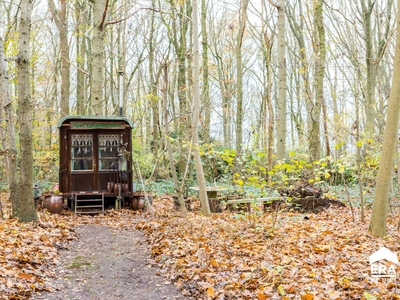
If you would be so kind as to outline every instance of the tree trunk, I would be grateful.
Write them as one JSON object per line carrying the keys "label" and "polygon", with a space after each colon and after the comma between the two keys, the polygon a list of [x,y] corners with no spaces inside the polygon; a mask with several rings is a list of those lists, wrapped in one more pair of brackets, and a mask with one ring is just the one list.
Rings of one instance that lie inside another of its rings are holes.
{"label": "tree trunk", "polygon": [[242,149],[243,119],[243,78],[242,55],[242,47],[243,37],[246,25],[247,13],[247,7],[249,3],[249,0],[241,0],[241,4],[239,24],[239,28],[236,40],[236,45],[237,83],[237,99],[236,122],[236,155],[238,158],[241,154]]}
{"label": "tree trunk", "polygon": [[[149,39],[149,69],[150,85],[150,89],[149,94],[151,95],[151,99],[149,99],[151,103],[152,115],[152,147],[154,155],[157,158],[159,154],[159,150],[160,146],[159,141],[159,101],[157,93],[157,80],[154,74],[155,56],[154,58],[155,48],[154,42],[155,43],[154,33],[155,27],[154,28],[155,15],[154,10],[151,14],[150,36]],[[153,180],[157,180],[157,166],[155,166],[153,176]],[[153,9],[155,6],[155,1],[152,2]]]}
{"label": "tree trunk", "polygon": [[12,103],[9,92],[9,85],[7,67],[3,50],[4,48],[3,40],[0,37],[0,94],[1,104],[5,112],[6,130],[7,131],[1,130],[2,147],[4,151],[4,160],[9,184],[12,207],[12,211],[18,211],[19,207],[19,203],[17,169],[17,159],[16,161],[17,149],[15,135],[13,111]]}
{"label": "tree trunk", "polygon": [[[86,92],[85,75],[81,70],[85,70],[85,63],[87,55],[86,38],[83,30],[82,29],[82,25],[77,26],[76,33],[76,50],[77,54],[76,63],[78,68],[76,82],[77,80],[76,93],[76,102],[77,100],[76,108],[77,115],[81,115],[85,114],[85,105],[87,98]],[[78,24],[88,24],[87,15],[86,3],[84,0],[80,4],[80,0],[75,0],[76,20]]]}
{"label": "tree trunk", "polygon": [[363,23],[364,28],[366,53],[365,54],[367,74],[367,80],[365,96],[366,130],[365,128],[366,133],[370,136],[374,136],[375,122],[375,99],[374,101],[375,95],[375,59],[373,55],[373,43],[371,17],[373,8],[375,4],[375,1],[367,0],[369,1],[361,0],[360,2],[362,7]]}
{"label": "tree trunk", "polygon": [[103,108],[104,98],[103,94],[104,74],[104,47],[105,25],[105,20],[107,13],[108,4],[108,0],[95,0],[93,8],[93,34],[92,43],[91,66],[91,83],[90,92],[91,106],[91,110],[89,114],[99,115],[103,115]]}
{"label": "tree trunk", "polygon": [[180,188],[178,179],[176,171],[176,167],[173,156],[172,148],[170,140],[168,111],[167,106],[168,108],[167,98],[168,100],[168,68],[165,62],[164,69],[164,77],[163,100],[164,122],[164,129],[165,141],[168,153],[168,157],[170,165],[172,175],[173,179],[175,192],[177,193],[178,200],[180,204],[180,208],[184,216],[188,215],[184,199]]}
{"label": "tree trunk", "polygon": [[[7,116],[7,107],[11,104],[11,100],[9,90],[9,77],[7,69],[7,64],[5,60],[3,39],[0,36],[0,103]],[[9,155],[7,155],[8,149],[7,141],[6,130],[0,129],[0,135],[2,144],[4,164],[6,169],[7,175],[8,177],[10,174],[10,164]],[[2,110],[0,110],[0,120],[3,116]]]}
{"label": "tree trunk", "polygon": [[19,42],[18,47],[19,53],[17,62],[18,66],[18,98],[19,112],[20,138],[20,174],[18,186],[19,192],[17,197],[20,203],[13,203],[13,207],[19,206],[15,212],[13,209],[13,217],[17,217],[22,222],[29,222],[37,220],[37,215],[33,199],[33,162],[32,139],[32,105],[30,95],[30,32],[31,24],[32,0],[21,0],[21,9],[19,29]]}
{"label": "tree trunk", "polygon": [[[378,19],[374,21],[372,18],[374,16],[373,11],[376,5],[376,1],[368,0],[360,0],[362,11],[362,16],[364,32],[365,48],[366,77],[365,98],[365,109],[366,119],[365,130],[368,137],[375,138],[377,113],[375,108],[376,104],[376,91],[378,79],[378,71],[380,67],[380,62],[387,47],[388,38],[392,29],[389,22],[392,17],[393,11],[393,0],[387,1],[386,15],[379,15]],[[382,37],[374,38],[374,34],[377,30],[380,33],[375,26],[375,21],[380,23],[383,18],[387,18],[385,28],[382,32]]]}
{"label": "tree trunk", "polygon": [[61,76],[61,85],[60,112],[61,116],[69,115],[69,103],[70,81],[70,72],[69,53],[68,34],[67,13],[67,9],[66,0],[60,0],[60,10],[57,10],[53,0],[48,0],[50,10],[54,19],[59,33],[60,47]]}
{"label": "tree trunk", "polygon": [[192,5],[192,12],[193,44],[193,76],[194,80],[193,85],[193,108],[192,131],[192,141],[193,153],[195,162],[195,166],[199,191],[200,201],[203,214],[207,216],[211,214],[208,200],[207,195],[205,178],[199,151],[198,134],[198,124],[200,112],[200,87],[199,83],[200,77],[199,46],[198,35],[198,29],[199,25],[198,18],[198,13],[197,0],[193,0]]}
{"label": "tree trunk", "polygon": [[[127,73],[126,64],[127,66],[126,60],[127,46],[126,42],[127,32],[126,33],[127,22],[122,22],[118,27],[118,39],[120,47],[118,49],[118,71],[120,75],[119,78],[119,103],[120,107],[118,107],[119,111],[119,115],[126,115],[127,113],[126,106],[127,108],[126,85],[127,87],[126,78]],[[124,0],[123,5],[126,11],[128,9],[128,2]],[[138,65],[141,61],[141,54],[138,58]]]}
{"label": "tree trunk", "polygon": [[324,88],[325,62],[326,53],[325,40],[325,33],[323,21],[323,0],[314,1],[314,37],[316,42],[314,42],[315,68],[314,80],[315,92],[315,99],[312,108],[309,112],[311,118],[310,139],[309,147],[312,161],[320,159],[320,148],[321,150],[320,133],[321,107],[324,100],[323,97]]}
{"label": "tree trunk", "polygon": [[[272,52],[268,51],[267,62],[268,65],[267,70],[268,68],[267,74],[268,78],[267,85],[267,96],[268,118],[269,116],[268,125],[268,141],[267,146],[268,152],[267,156],[268,166],[268,170],[272,170],[273,166],[273,159],[274,151],[273,153],[274,131],[274,115],[272,101],[272,80],[273,74],[271,60],[271,53]],[[268,176],[268,179],[270,185],[271,183],[271,176]],[[272,46],[270,49],[271,50]]]}
{"label": "tree trunk", "polygon": [[202,70],[203,78],[202,99],[204,114],[204,119],[202,129],[203,127],[203,141],[206,143],[210,143],[210,136],[211,114],[211,104],[209,83],[208,52],[208,42],[207,19],[206,0],[201,0],[201,22],[202,44]]}
{"label": "tree trunk", "polygon": [[286,5],[285,0],[279,0],[277,10],[278,8],[278,64],[279,92],[277,106],[276,121],[277,141],[276,152],[276,156],[278,160],[285,158],[286,154],[286,126],[287,119],[286,96],[287,92],[286,65],[286,47],[285,34],[286,30],[285,21],[285,7]]}
{"label": "tree trunk", "polygon": [[219,88],[221,93],[222,103],[222,113],[223,135],[223,144],[225,148],[231,148],[232,144],[231,121],[232,117],[231,96],[232,98],[232,79],[226,71],[225,75],[222,59],[216,52],[217,68]]}
{"label": "tree trunk", "polygon": [[[383,142],[381,157],[378,173],[377,181],[369,227],[369,232],[376,236],[382,237],[386,235],[388,208],[388,204],[389,192],[392,180],[393,172],[393,167],[396,145],[398,137],[398,132],[400,104],[400,30],[396,30],[396,46],[392,84],[388,105],[388,110]],[[397,27],[400,28],[400,10],[397,11]],[[400,5],[400,0],[398,0],[398,5]]]}
{"label": "tree trunk", "polygon": [[[186,37],[189,27],[190,15],[187,14],[191,10],[189,1],[177,2],[173,0],[168,0],[168,1],[172,8],[171,19],[172,24],[169,26],[164,19],[168,32],[169,38],[174,47],[175,53],[177,60],[177,88],[179,107],[179,118],[175,119],[176,126],[174,127],[178,142],[186,139],[187,140],[190,135],[190,121],[188,117],[189,109],[188,97],[187,70],[186,65],[188,62],[187,53],[188,51],[186,43],[187,43]],[[182,154],[183,149],[179,149],[179,155],[180,159],[178,163],[178,167],[181,173],[183,173],[185,168],[185,160]]]}

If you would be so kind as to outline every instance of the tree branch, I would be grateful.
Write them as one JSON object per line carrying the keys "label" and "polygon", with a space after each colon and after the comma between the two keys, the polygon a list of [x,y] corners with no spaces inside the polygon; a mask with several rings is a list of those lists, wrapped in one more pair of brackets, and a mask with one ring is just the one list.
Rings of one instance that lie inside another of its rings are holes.
{"label": "tree branch", "polygon": [[273,0],[268,0],[269,3],[273,6],[278,9],[280,9],[280,6],[272,1]]}
{"label": "tree branch", "polygon": [[133,16],[141,10],[149,10],[160,13],[164,13],[165,12],[148,7],[144,7],[146,8],[140,8],[135,11],[129,15],[123,18],[116,20],[107,22],[106,25],[110,25],[122,22],[128,19]]}
{"label": "tree branch", "polygon": [[102,22],[101,20],[100,27],[101,28],[103,28],[105,21],[105,20],[107,13],[109,0],[106,0],[105,9],[104,7]]}
{"label": "tree branch", "polygon": [[79,71],[83,73],[88,76],[89,76],[91,75],[84,70],[80,68],[67,59],[63,56],[62,55],[62,59],[63,59]]}

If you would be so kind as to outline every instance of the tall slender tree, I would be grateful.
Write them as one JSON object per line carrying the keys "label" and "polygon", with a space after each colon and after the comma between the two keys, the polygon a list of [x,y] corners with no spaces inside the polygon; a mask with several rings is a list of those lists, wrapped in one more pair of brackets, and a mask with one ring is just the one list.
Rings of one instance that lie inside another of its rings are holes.
{"label": "tall slender tree", "polygon": [[203,121],[203,139],[205,143],[210,143],[210,135],[211,113],[210,85],[209,78],[209,73],[208,46],[209,48],[208,41],[207,16],[207,0],[201,0],[201,23],[202,45],[202,75],[203,79],[202,94],[202,101],[204,114]]}
{"label": "tall slender tree", "polygon": [[90,114],[98,115],[102,115],[103,113],[104,96],[103,95],[104,73],[104,43],[105,33],[106,19],[108,8],[108,0],[95,0],[93,7],[93,33],[92,44],[91,67],[91,79],[90,92],[91,106],[92,110]]}
{"label": "tall slender tree", "polygon": [[242,150],[243,132],[243,72],[242,53],[242,49],[243,37],[245,30],[246,26],[247,14],[247,8],[250,0],[241,0],[241,5],[239,17],[239,27],[236,40],[236,49],[235,47],[236,55],[236,60],[237,90],[237,99],[236,122],[236,152],[238,156],[240,155]]}
{"label": "tall slender tree", "polygon": [[13,210],[18,211],[18,179],[16,169],[17,171],[17,160],[16,162],[17,150],[14,123],[14,115],[12,102],[9,91],[9,78],[7,68],[7,64],[5,60],[4,49],[4,44],[2,38],[0,38],[0,101],[5,113],[6,127],[6,131],[1,130],[2,146],[4,150],[4,158],[10,190],[10,196]]}
{"label": "tall slender tree", "polygon": [[76,94],[76,112],[78,115],[82,115],[86,113],[85,108],[87,97],[85,79],[85,74],[83,71],[87,65],[85,63],[87,55],[87,49],[85,31],[85,27],[88,22],[88,10],[86,6],[86,2],[79,0],[75,0],[75,7],[76,19],[77,25],[75,33],[76,39],[76,63],[77,67]]}
{"label": "tall slender tree", "polygon": [[193,85],[193,107],[192,130],[192,138],[193,152],[195,163],[196,175],[199,187],[199,193],[202,211],[203,215],[210,215],[210,209],[208,200],[207,196],[206,185],[200,154],[198,132],[198,127],[200,112],[200,68],[198,30],[199,25],[198,16],[198,9],[197,0],[193,0],[192,7],[192,11],[193,45],[193,76],[194,80]]}
{"label": "tall slender tree", "polygon": [[325,65],[326,52],[325,39],[325,32],[323,20],[323,0],[316,0],[314,3],[314,34],[315,42],[313,43],[315,60],[314,78],[315,98],[309,111],[310,117],[310,137],[309,148],[311,152],[311,156],[312,160],[316,160],[320,159],[320,148],[321,150],[320,133],[321,107],[324,100],[324,87]]}
{"label": "tall slender tree", "polygon": [[277,134],[276,155],[277,159],[283,159],[286,155],[286,142],[287,120],[287,108],[286,97],[287,93],[286,54],[286,42],[285,38],[286,32],[286,18],[285,14],[286,0],[279,0],[278,4],[274,4],[271,0],[269,1],[277,8],[278,12],[278,62],[279,92],[277,104],[276,123],[276,128]]}
{"label": "tall slender tree", "polygon": [[70,84],[70,78],[69,45],[68,40],[67,7],[66,0],[60,0],[60,9],[57,9],[55,4],[53,0],[48,0],[50,10],[55,21],[59,34],[60,55],[61,73],[61,85],[60,112],[62,116],[69,115],[69,106]]}
{"label": "tall slender tree", "polygon": [[32,106],[30,92],[31,92],[30,79],[30,40],[31,24],[32,4],[32,0],[21,0],[21,10],[19,26],[19,30],[18,57],[17,61],[18,67],[18,104],[19,108],[18,117],[20,129],[20,173],[18,185],[19,190],[18,197],[13,197],[13,216],[18,218],[22,222],[28,222],[37,220],[37,214],[34,206],[33,197],[33,165],[32,132]]}

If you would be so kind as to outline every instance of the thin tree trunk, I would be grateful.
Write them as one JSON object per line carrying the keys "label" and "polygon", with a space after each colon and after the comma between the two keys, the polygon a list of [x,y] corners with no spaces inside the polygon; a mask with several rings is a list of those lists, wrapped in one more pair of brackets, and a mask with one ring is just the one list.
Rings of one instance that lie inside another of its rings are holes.
{"label": "thin tree trunk", "polygon": [[192,131],[192,138],[193,154],[195,162],[195,166],[199,191],[200,201],[203,214],[207,216],[211,214],[208,200],[207,195],[205,178],[199,151],[198,132],[198,124],[200,112],[200,87],[199,83],[200,77],[199,49],[198,32],[198,15],[197,0],[193,0],[192,4],[193,40],[193,76],[194,80],[193,85],[193,108]]}
{"label": "thin tree trunk", "polygon": [[165,62],[164,69],[164,78],[163,99],[163,103],[164,119],[165,141],[168,153],[168,157],[170,165],[172,175],[173,179],[175,192],[177,193],[178,200],[180,204],[180,208],[184,216],[187,216],[187,211],[183,197],[180,187],[176,171],[176,164],[175,166],[173,155],[171,143],[170,141],[169,130],[168,106],[168,68]]}
{"label": "thin tree trunk", "polygon": [[[274,151],[273,153],[274,135],[274,115],[272,101],[272,78],[273,76],[271,60],[271,55],[269,52],[268,59],[268,76],[267,91],[268,89],[267,100],[268,114],[269,118],[268,123],[268,142],[267,146],[268,152],[267,156],[268,166],[268,170],[272,170],[273,166],[273,159]],[[269,184],[271,184],[271,176],[269,176],[268,179]]]}
{"label": "thin tree trunk", "polygon": [[311,121],[310,140],[310,144],[309,148],[311,152],[311,159],[314,161],[320,159],[321,144],[320,139],[320,130],[321,108],[323,101],[325,66],[326,49],[325,46],[325,33],[323,21],[323,0],[318,0],[314,2],[314,35],[316,42],[314,43],[315,63],[315,76],[314,74],[315,98],[314,103],[310,112]]}
{"label": "thin tree trunk", "polygon": [[9,85],[7,67],[3,50],[4,48],[3,40],[0,37],[0,90],[1,104],[5,112],[6,130],[7,131],[1,130],[2,147],[4,151],[4,159],[10,190],[10,195],[12,206],[12,210],[18,211],[19,203],[18,188],[17,165],[16,154],[17,156],[17,149],[15,137],[15,133],[13,111],[12,103],[9,92]]}
{"label": "thin tree trunk", "polygon": [[[263,47],[263,51],[266,70],[267,83],[266,84],[265,107],[262,109],[267,111],[265,113],[265,119],[268,115],[268,125],[267,120],[263,120],[265,126],[267,126],[263,140],[265,140],[266,145],[262,148],[267,150],[267,156],[268,170],[272,170],[273,166],[273,159],[274,151],[273,153],[274,133],[274,116],[272,100],[272,84],[273,74],[271,58],[272,42],[271,38],[268,36],[266,20],[263,20],[262,33]],[[271,176],[268,176],[268,183],[271,184]],[[265,2],[263,7],[266,11],[266,6]]]}
{"label": "thin tree trunk", "polygon": [[[0,103],[5,112],[6,117],[7,119],[8,112],[11,105],[11,100],[9,90],[9,77],[7,69],[7,64],[5,60],[3,39],[0,36]],[[7,134],[6,136],[7,131],[1,128],[0,131],[0,135],[2,143],[3,155],[4,162],[8,178],[10,174],[10,163],[9,156],[7,153],[9,148],[7,144]],[[4,118],[2,114],[3,110],[0,110],[0,119]],[[8,122],[5,124],[8,125]],[[16,147],[13,148],[16,149]]]}
{"label": "thin tree trunk", "polygon": [[286,154],[286,149],[287,114],[286,99],[287,89],[286,60],[286,47],[285,34],[286,30],[285,19],[285,9],[286,5],[285,0],[279,0],[277,7],[278,11],[278,63],[279,91],[277,107],[276,122],[277,139],[276,154],[278,160],[285,158]]}
{"label": "thin tree trunk", "polygon": [[246,26],[247,12],[247,7],[249,3],[249,0],[241,0],[241,6],[239,24],[239,28],[236,40],[236,49],[237,79],[237,99],[236,122],[236,154],[238,158],[241,154],[242,149],[243,129],[243,77],[242,54],[242,49],[243,37]]}
{"label": "thin tree trunk", "polygon": [[373,136],[375,128],[375,110],[374,106],[375,90],[375,65],[373,53],[373,43],[371,17],[373,8],[375,4],[375,1],[368,1],[362,0],[360,1],[362,9],[363,21],[365,40],[366,58],[367,80],[365,97],[366,129],[366,133],[371,136]]}
{"label": "thin tree trunk", "polygon": [[217,70],[219,86],[221,94],[222,102],[222,112],[223,134],[223,144],[225,148],[230,148],[232,143],[232,136],[230,127],[231,127],[231,95],[232,88],[231,83],[231,79],[228,74],[224,74],[223,66],[222,62],[222,58],[216,54],[216,59],[218,63],[217,66]]}
{"label": "thin tree trunk", "polygon": [[330,143],[329,139],[328,122],[328,115],[327,113],[326,102],[324,98],[322,104],[323,121],[323,125],[325,142],[325,156],[330,156],[331,154]]}
{"label": "thin tree trunk", "polygon": [[66,0],[60,0],[60,10],[57,10],[53,0],[48,0],[50,10],[55,21],[59,34],[60,46],[61,78],[61,85],[60,112],[61,116],[69,115],[69,103],[70,81],[70,72],[69,53],[68,34],[67,13],[67,9]]}
{"label": "thin tree trunk", "polygon": [[[80,71],[85,69],[86,54],[87,50],[86,43],[86,38],[82,29],[82,25],[78,25],[76,29],[76,43],[77,59],[76,63],[78,68],[77,72],[76,100],[77,101],[76,108],[77,115],[81,115],[85,114],[85,103],[87,99],[85,89],[85,77],[84,72]],[[77,16],[77,24],[88,24],[86,4],[85,0],[80,3],[80,0],[75,0],[75,8]]]}
{"label": "thin tree trunk", "polygon": [[[155,70],[154,69],[155,62],[154,53],[155,53],[154,44],[155,40],[154,35],[155,25],[154,27],[155,15],[154,10],[151,13],[151,19],[149,43],[149,65],[150,87],[150,91],[149,93],[151,96],[152,121],[152,145],[154,157],[158,157],[159,149],[160,148],[159,143],[159,102],[157,94],[157,81],[154,74]],[[153,180],[156,180],[158,175],[157,168],[155,168],[155,172],[153,172]],[[155,6],[155,1],[152,1],[153,9]]]}
{"label": "thin tree trunk", "polygon": [[203,139],[205,143],[209,143],[210,141],[211,112],[211,108],[210,89],[209,84],[208,51],[208,42],[207,19],[207,11],[206,7],[207,1],[203,0],[201,2],[201,22],[202,44],[202,71],[203,77],[202,100],[204,113],[203,130]]}
{"label": "thin tree trunk", "polygon": [[[126,82],[127,73],[126,66],[126,56],[127,50],[126,37],[127,35],[126,30],[127,22],[121,22],[120,27],[119,25],[118,30],[119,34],[118,39],[120,46],[118,49],[118,71],[120,75],[122,71],[122,74],[119,78],[119,83],[120,91],[119,97],[123,97],[120,100],[119,98],[122,109],[119,106],[119,114],[127,115],[127,107],[126,86],[128,86]],[[125,11],[127,11],[128,7],[127,1],[123,1],[123,6],[125,7]],[[138,58],[138,64],[141,60],[141,54]]]}
{"label": "thin tree trunk", "polygon": [[[362,158],[361,157],[361,145],[357,145],[357,150],[356,154],[357,160],[357,178],[358,182],[360,199],[361,211],[361,222],[364,222],[364,205],[363,186],[361,171]],[[357,96],[355,99],[356,126],[356,140],[359,141],[360,139],[360,126],[359,105],[359,100]]]}

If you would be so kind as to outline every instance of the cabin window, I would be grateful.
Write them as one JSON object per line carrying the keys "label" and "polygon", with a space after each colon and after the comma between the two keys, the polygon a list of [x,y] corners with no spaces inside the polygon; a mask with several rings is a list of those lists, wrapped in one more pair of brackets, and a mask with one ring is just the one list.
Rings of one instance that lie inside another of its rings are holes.
{"label": "cabin window", "polygon": [[119,134],[101,134],[98,136],[99,146],[99,170],[101,171],[118,170],[118,163],[119,159],[118,155],[119,143]]}
{"label": "cabin window", "polygon": [[93,171],[93,134],[71,134],[71,170],[74,171],[89,170]]}

